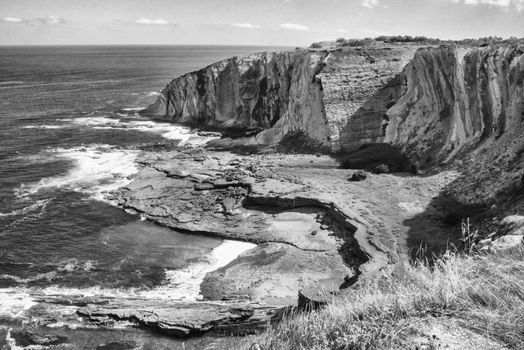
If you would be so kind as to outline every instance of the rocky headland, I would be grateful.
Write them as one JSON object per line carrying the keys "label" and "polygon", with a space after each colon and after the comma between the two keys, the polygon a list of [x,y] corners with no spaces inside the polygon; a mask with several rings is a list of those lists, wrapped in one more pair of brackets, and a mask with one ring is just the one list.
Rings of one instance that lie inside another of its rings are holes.
{"label": "rocky headland", "polygon": [[141,113],[151,117],[222,133],[222,137],[208,142],[204,148],[178,148],[162,151],[143,151],[139,161],[141,168],[131,184],[113,195],[117,204],[154,222],[182,232],[250,242],[258,244],[227,265],[207,274],[200,287],[203,301],[192,303],[165,303],[106,301],[88,302],[79,314],[95,323],[126,319],[174,335],[186,336],[211,331],[230,333],[252,331],[283,316],[296,302],[300,290],[301,305],[320,305],[334,295],[357,289],[361,275],[389,275],[396,265],[423,251],[431,255],[445,250],[450,244],[461,245],[458,232],[462,219],[471,218],[473,225],[481,223],[486,235],[495,230],[500,219],[523,208],[523,194],[524,46],[517,44],[475,48],[386,45],[359,48],[343,47],[326,50],[297,50],[293,52],[263,53],[231,58],[172,80],[154,103]]}

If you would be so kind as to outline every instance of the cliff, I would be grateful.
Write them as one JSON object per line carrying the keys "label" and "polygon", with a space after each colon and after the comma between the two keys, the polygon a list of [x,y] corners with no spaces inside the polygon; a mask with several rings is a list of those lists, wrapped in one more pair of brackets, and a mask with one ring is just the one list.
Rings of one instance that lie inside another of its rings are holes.
{"label": "cliff", "polygon": [[171,121],[215,128],[245,131],[249,133],[258,133],[255,143],[268,144],[280,141],[285,135],[305,131],[322,146],[328,146],[329,131],[322,101],[322,84],[316,76],[322,68],[326,53],[285,52],[275,53],[266,52],[251,55],[243,58],[235,57],[213,64],[196,72],[189,73],[171,81],[161,94],[156,103],[147,108],[143,113],[155,117],[167,118]]}
{"label": "cliff", "polygon": [[385,142],[397,146],[423,166],[450,159],[466,146],[471,146],[503,133],[521,121],[523,108],[522,77],[524,73],[523,46],[510,45],[467,49],[444,46],[438,48],[386,47],[365,49],[341,48],[331,51],[304,51],[256,54],[242,58],[234,57],[182,76],[169,83],[155,103],[143,112],[147,115],[168,119],[173,122],[196,124],[200,126],[247,131],[256,136],[245,143],[276,144],[289,135],[302,134],[334,152],[354,150],[365,144]]}
{"label": "cliff", "polygon": [[524,51],[522,47],[515,45],[470,49],[456,49],[452,47],[428,48],[420,49],[401,74],[402,84],[401,88],[402,94],[396,103],[385,113],[388,123],[385,129],[384,142],[394,144],[422,164],[431,164],[449,161],[461,152],[479,147],[484,143],[493,143],[505,133],[518,129],[524,117],[524,92],[523,88],[524,68]]}

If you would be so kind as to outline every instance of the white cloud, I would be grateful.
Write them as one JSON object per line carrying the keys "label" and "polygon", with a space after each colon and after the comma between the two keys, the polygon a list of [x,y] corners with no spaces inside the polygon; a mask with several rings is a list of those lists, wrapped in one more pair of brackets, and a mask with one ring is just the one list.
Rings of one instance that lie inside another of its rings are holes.
{"label": "white cloud", "polygon": [[138,24],[155,25],[166,25],[170,22],[164,19],[158,19],[160,18],[155,19],[141,18],[134,21]]}
{"label": "white cloud", "polygon": [[524,0],[450,0],[455,3],[460,3],[462,2],[467,5],[483,5],[494,6],[499,7],[504,9],[506,8],[513,7],[519,12],[524,10]]}
{"label": "white cloud", "polygon": [[377,0],[363,0],[362,5],[363,6],[371,9],[379,5],[379,1]]}
{"label": "white cloud", "polygon": [[3,17],[3,21],[11,23],[23,23],[38,26],[55,25],[62,24],[66,22],[64,18],[59,16],[54,15],[50,15],[45,17],[31,18]]}
{"label": "white cloud", "polygon": [[11,23],[19,23],[23,21],[21,18],[11,17],[5,17],[4,16],[3,21]]}
{"label": "white cloud", "polygon": [[65,21],[62,17],[51,15],[48,16],[43,18],[36,18],[34,21],[35,24],[40,25],[54,25],[64,23]]}
{"label": "white cloud", "polygon": [[259,25],[248,23],[233,23],[232,25],[233,27],[249,29],[256,29],[262,27]]}
{"label": "white cloud", "polygon": [[309,31],[310,29],[309,27],[302,25],[294,23],[284,23],[279,25],[279,28],[286,30],[305,31]]}
{"label": "white cloud", "polygon": [[344,29],[337,29],[336,31],[339,33],[347,33],[348,31]]}

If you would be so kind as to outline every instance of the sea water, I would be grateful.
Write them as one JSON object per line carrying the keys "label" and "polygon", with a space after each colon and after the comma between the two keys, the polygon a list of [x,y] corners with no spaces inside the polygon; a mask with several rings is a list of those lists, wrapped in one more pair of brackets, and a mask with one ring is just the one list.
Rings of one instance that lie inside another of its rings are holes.
{"label": "sea water", "polygon": [[[135,161],[141,144],[173,142],[190,146],[202,145],[208,140],[187,127],[150,120],[139,115],[138,111],[154,101],[161,90],[172,78],[227,57],[266,50],[262,47],[188,46],[64,46],[60,47],[0,47],[0,348],[14,346],[10,332],[24,326],[24,318],[35,304],[32,294],[110,295],[122,298],[132,296],[181,300],[198,300],[199,284],[206,273],[226,264],[252,245],[206,237],[185,235],[147,222],[114,206],[108,198],[111,192],[130,183],[132,176],[139,170]],[[90,339],[91,332],[103,332],[97,335],[101,341],[133,338],[136,344],[153,348],[177,347],[168,340],[132,329],[110,330],[86,330],[79,327],[74,330],[77,347],[91,347],[78,339]],[[56,331],[62,334],[74,332],[70,326]]]}

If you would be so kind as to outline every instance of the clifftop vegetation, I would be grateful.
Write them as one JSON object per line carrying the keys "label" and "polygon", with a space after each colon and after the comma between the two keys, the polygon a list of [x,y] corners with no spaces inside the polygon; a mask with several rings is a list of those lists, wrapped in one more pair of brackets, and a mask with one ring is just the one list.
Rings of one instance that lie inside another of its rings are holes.
{"label": "clifftop vegetation", "polygon": [[340,297],[336,297],[323,309],[309,313],[303,313],[271,328],[263,334],[242,340],[232,348],[265,350],[276,349],[429,349],[522,349],[524,345],[524,283],[523,266],[524,250],[519,249],[502,254],[465,254],[449,252],[430,266],[420,262],[399,264],[392,275],[360,280],[357,288]]}
{"label": "clifftop vegetation", "polygon": [[444,40],[436,38],[430,38],[423,36],[414,36],[404,35],[388,36],[382,35],[374,38],[354,39],[339,38],[334,42],[318,42],[311,44],[310,48],[317,49],[329,46],[340,47],[373,47],[385,44],[401,44],[424,45],[441,45],[450,44],[459,46],[474,47],[479,47],[496,44],[503,44],[524,43],[524,38],[518,38],[513,36],[505,39],[501,37],[493,36],[477,38],[469,38],[458,40]]}

